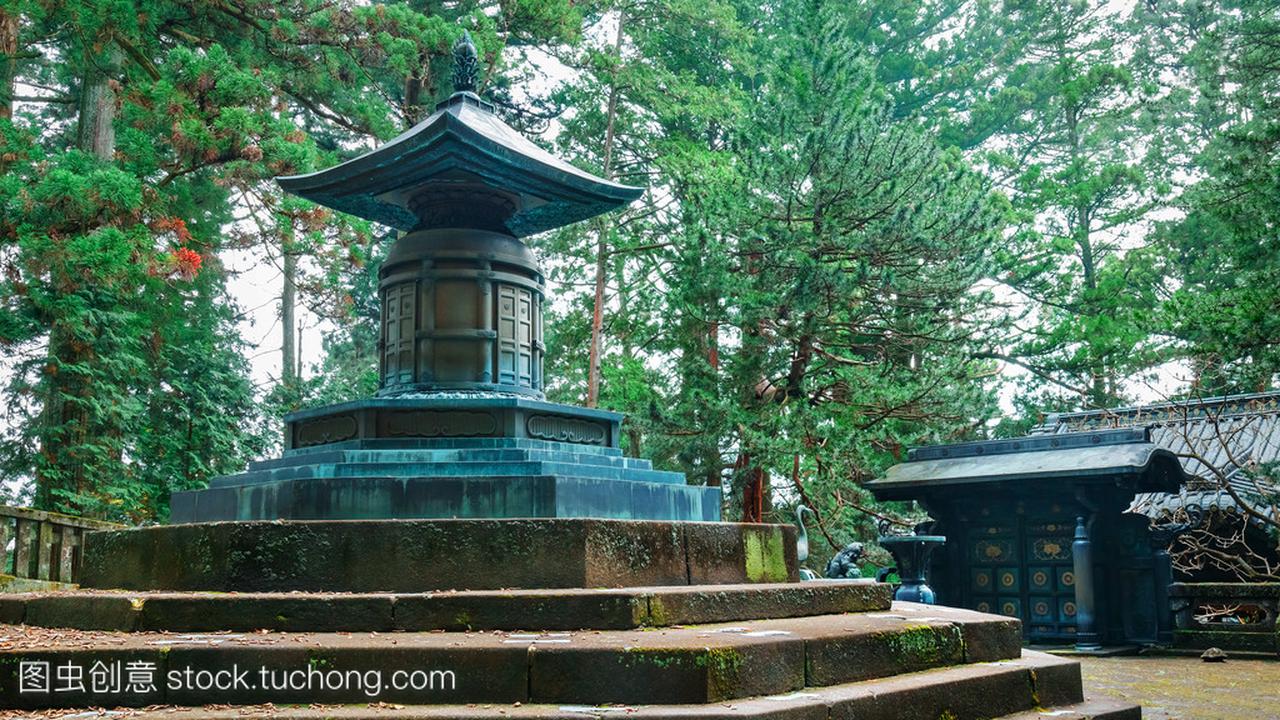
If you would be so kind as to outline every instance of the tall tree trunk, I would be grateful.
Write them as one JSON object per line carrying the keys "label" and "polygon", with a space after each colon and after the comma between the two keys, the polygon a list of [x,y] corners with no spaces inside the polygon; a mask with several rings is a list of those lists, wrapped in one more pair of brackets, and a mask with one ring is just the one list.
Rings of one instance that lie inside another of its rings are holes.
{"label": "tall tree trunk", "polygon": [[78,145],[80,149],[103,160],[110,161],[114,158],[115,142],[114,122],[116,113],[116,96],[114,84],[122,59],[122,52],[113,45],[99,55],[86,50],[84,69],[79,100],[78,135]]}
{"label": "tall tree trunk", "polygon": [[282,215],[281,234],[282,242],[281,246],[283,271],[283,284],[281,300],[282,356],[281,383],[291,392],[296,389],[298,382],[298,372],[296,306],[297,254],[293,246],[293,235],[292,220]]}
{"label": "tall tree trunk", "polygon": [[[17,69],[17,62],[16,58],[19,27],[19,18],[17,14],[0,9],[0,119],[8,119],[12,117],[12,107]],[[0,160],[0,172],[4,169],[3,160]]]}
{"label": "tall tree trunk", "polygon": [[[13,102],[17,72],[17,61],[16,57],[19,26],[19,15],[0,10],[0,120],[12,118]],[[0,156],[0,176],[8,171],[8,162]]]}
{"label": "tall tree trunk", "polygon": [[[292,219],[283,215],[280,218],[283,285],[281,300],[282,349],[281,372],[281,382],[287,407],[297,410],[298,394],[298,373],[297,348],[295,344],[299,339],[296,329],[296,292],[297,256],[293,248],[293,236]],[[283,440],[287,447],[289,440],[289,430],[286,424]]]}
{"label": "tall tree trunk", "polygon": [[[606,242],[608,223],[602,218],[597,224],[596,269],[588,370],[586,407],[596,407],[598,403],[604,296],[608,250]],[[611,78],[607,112],[607,122],[603,156],[603,174],[606,179],[612,179],[612,153],[614,144],[618,94],[617,67],[616,63]],[[626,16],[624,10],[619,12],[618,23],[614,46],[615,63],[620,62]]]}
{"label": "tall tree trunk", "polygon": [[[36,506],[75,512],[80,510],[59,501],[57,490],[86,496],[90,490],[85,464],[90,459],[77,456],[77,449],[87,440],[91,419],[86,408],[94,392],[92,384],[79,373],[59,372],[59,368],[92,365],[95,361],[92,350],[75,341],[73,332],[58,318],[53,318],[49,326],[47,385],[42,416],[41,454],[45,457],[45,468],[36,474]],[[100,55],[86,49],[80,85],[77,126],[77,148],[108,162],[114,158],[116,101],[114,82],[122,57],[120,51],[113,46]],[[68,397],[76,397],[80,402],[67,402]]]}

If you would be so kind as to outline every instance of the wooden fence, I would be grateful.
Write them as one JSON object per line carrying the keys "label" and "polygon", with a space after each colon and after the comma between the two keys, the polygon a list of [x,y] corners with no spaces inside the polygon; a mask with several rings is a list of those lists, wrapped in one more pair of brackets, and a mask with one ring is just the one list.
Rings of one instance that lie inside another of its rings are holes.
{"label": "wooden fence", "polygon": [[0,505],[0,573],[23,579],[42,580],[74,583],[78,577],[84,533],[89,531],[120,529],[123,525],[25,508]]}

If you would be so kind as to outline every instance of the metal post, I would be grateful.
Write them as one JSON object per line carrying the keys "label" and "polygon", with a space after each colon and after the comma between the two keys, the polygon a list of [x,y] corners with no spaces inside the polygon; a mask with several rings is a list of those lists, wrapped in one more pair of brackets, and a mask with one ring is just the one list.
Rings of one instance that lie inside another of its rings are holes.
{"label": "metal post", "polygon": [[1167,548],[1163,546],[1159,546],[1154,549],[1153,558],[1154,593],[1156,602],[1157,626],[1157,642],[1163,644],[1171,644],[1173,640],[1173,612],[1170,599],[1170,587],[1173,581],[1171,558]]}
{"label": "metal post", "polygon": [[1077,524],[1072,548],[1074,561],[1076,608],[1076,650],[1089,651],[1102,649],[1096,627],[1094,581],[1091,543],[1085,517],[1077,517]]}

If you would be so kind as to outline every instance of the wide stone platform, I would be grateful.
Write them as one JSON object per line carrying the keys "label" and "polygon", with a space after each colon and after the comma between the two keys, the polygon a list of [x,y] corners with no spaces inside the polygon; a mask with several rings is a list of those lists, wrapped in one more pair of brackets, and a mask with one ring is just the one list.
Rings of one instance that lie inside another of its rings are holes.
{"label": "wide stone platform", "polygon": [[795,530],[792,526],[756,524],[571,519],[409,520],[228,522],[159,526],[93,533],[85,538],[80,584],[93,588],[145,590],[376,592],[419,592],[454,589],[571,588],[783,582],[798,580]]}

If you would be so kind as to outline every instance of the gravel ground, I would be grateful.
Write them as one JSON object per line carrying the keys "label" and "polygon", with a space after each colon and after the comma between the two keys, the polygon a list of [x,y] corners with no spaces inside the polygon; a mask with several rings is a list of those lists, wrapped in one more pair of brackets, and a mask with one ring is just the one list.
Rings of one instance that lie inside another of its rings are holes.
{"label": "gravel ground", "polygon": [[1206,663],[1195,657],[1125,657],[1103,658],[1077,657],[1081,662],[1086,695],[1122,699],[1142,705],[1144,720],[1280,720],[1280,660],[1256,660],[1230,659],[1222,663]]}

